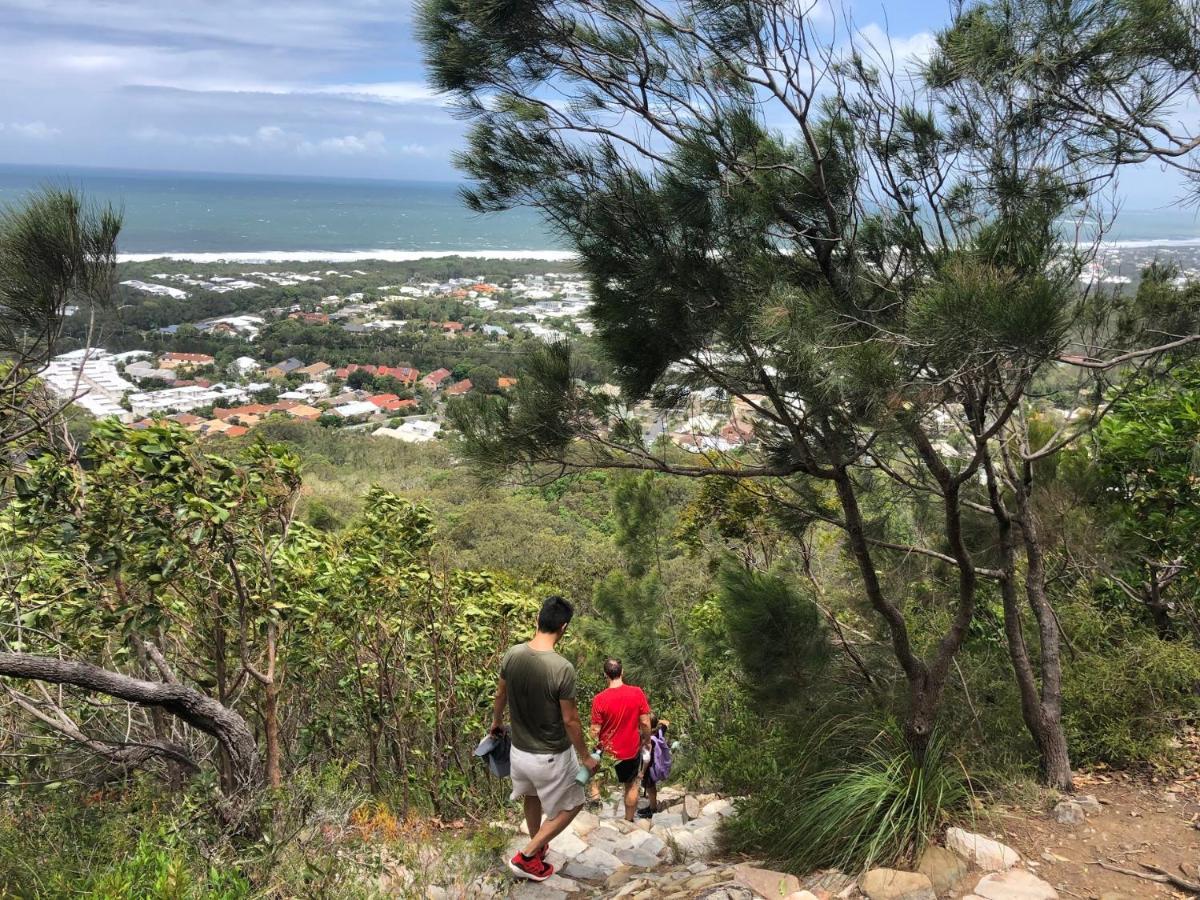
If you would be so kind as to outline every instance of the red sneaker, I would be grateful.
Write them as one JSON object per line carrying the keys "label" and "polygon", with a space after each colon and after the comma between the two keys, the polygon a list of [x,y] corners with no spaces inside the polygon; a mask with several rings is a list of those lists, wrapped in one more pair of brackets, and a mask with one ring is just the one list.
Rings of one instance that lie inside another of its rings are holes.
{"label": "red sneaker", "polygon": [[509,869],[518,877],[536,882],[546,881],[554,873],[554,866],[546,862],[543,853],[526,859],[519,851],[508,863]]}

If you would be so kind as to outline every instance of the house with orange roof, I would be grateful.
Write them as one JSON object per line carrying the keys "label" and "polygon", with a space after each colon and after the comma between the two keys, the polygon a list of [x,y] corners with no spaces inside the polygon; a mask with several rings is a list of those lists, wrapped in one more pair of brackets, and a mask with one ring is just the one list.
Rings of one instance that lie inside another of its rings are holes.
{"label": "house with orange roof", "polygon": [[319,361],[294,370],[298,374],[303,375],[310,379],[323,378],[329,377],[332,369],[331,365],[323,361]]}
{"label": "house with orange roof", "polygon": [[502,376],[497,379],[497,384],[499,389],[504,390],[515,387],[518,382],[517,378],[508,376]]}
{"label": "house with orange roof", "polygon": [[226,436],[233,438],[234,437],[240,437],[248,433],[250,429],[246,427],[238,425],[235,425],[230,427],[224,432]]}
{"label": "house with orange roof", "polygon": [[438,390],[442,383],[451,375],[451,371],[445,368],[439,368],[427,374],[427,375],[420,380],[421,385],[432,392]]}
{"label": "house with orange roof", "polygon": [[473,387],[472,382],[467,378],[448,387],[444,392],[446,396],[460,396],[470,391]]}
{"label": "house with orange roof", "polygon": [[412,399],[400,399],[398,395],[389,393],[372,396],[367,398],[367,402],[371,403],[383,410],[388,411],[395,411],[406,409],[414,408],[418,405],[416,401]]}
{"label": "house with orange roof", "polygon": [[177,352],[172,351],[163,354],[159,361],[159,368],[174,370],[178,368],[197,368],[214,364],[216,359],[208,354]]}
{"label": "house with orange roof", "polygon": [[329,317],[326,313],[297,311],[289,314],[287,319],[300,321],[306,324],[317,324],[324,325],[329,323]]}

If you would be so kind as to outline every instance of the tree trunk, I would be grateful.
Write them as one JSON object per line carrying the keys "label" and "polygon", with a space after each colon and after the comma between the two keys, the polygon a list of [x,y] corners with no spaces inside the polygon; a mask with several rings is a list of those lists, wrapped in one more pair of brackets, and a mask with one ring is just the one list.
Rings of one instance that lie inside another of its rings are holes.
{"label": "tree trunk", "polygon": [[1038,627],[1040,648],[1041,688],[1037,731],[1034,735],[1042,755],[1041,764],[1044,780],[1051,787],[1068,792],[1074,790],[1065,730],[1062,723],[1062,673],[1060,625],[1046,592],[1044,554],[1035,513],[1029,501],[1029,489],[1032,482],[1032,466],[1027,460],[1024,464],[1024,479],[1015,489],[1021,517],[1020,524],[1027,564],[1025,578],[1026,598],[1033,611]]}
{"label": "tree trunk", "polygon": [[279,734],[278,705],[280,690],[280,677],[277,671],[277,628],[273,621],[267,627],[268,660],[266,677],[263,681],[264,687],[263,718],[266,752],[266,775],[269,785],[273,788],[282,787]]}
{"label": "tree trunk", "polygon": [[161,708],[214,738],[228,754],[234,772],[234,790],[231,796],[241,801],[262,785],[262,769],[253,736],[245,720],[237,713],[198,691],[182,684],[144,681],[86,663],[18,653],[0,653],[0,676],[38,680],[58,684],[67,684],[145,706]]}

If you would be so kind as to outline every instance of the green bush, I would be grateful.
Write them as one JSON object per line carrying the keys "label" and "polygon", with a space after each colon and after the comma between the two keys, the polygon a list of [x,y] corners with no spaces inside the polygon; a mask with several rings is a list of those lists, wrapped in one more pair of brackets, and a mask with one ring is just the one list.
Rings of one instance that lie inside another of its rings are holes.
{"label": "green bush", "polygon": [[878,865],[913,864],[930,838],[954,811],[966,805],[969,795],[967,773],[949,749],[943,732],[936,733],[921,761],[907,747],[899,726],[890,721],[881,726],[866,719],[852,719],[812,732],[809,740],[778,743],[772,750],[779,767],[771,783],[761,785],[732,822],[726,836],[731,849],[766,854],[771,862],[791,871],[806,872],[827,866],[853,872]]}
{"label": "green bush", "polygon": [[1074,603],[1064,605],[1060,613],[1075,652],[1066,658],[1064,685],[1064,721],[1076,765],[1094,762],[1122,765],[1162,762],[1181,721],[1193,719],[1200,713],[1200,654],[1190,640],[1162,640],[1133,614]]}

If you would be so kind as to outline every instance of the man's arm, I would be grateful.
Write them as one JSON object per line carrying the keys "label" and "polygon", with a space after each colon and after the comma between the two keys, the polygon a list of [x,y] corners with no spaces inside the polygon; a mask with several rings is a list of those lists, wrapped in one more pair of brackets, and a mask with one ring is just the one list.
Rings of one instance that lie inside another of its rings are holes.
{"label": "man's arm", "polygon": [[650,713],[644,713],[639,716],[639,729],[641,740],[641,749],[645,750],[651,746],[651,728],[652,718]]}
{"label": "man's arm", "polygon": [[559,700],[565,730],[576,752],[581,764],[593,772],[599,767],[599,762],[593,758],[588,751],[585,741],[581,722],[576,701],[572,698]]}
{"label": "man's arm", "polygon": [[492,733],[496,733],[502,730],[504,713],[507,703],[507,687],[505,679],[501,677],[498,682],[494,698],[493,707],[492,725],[488,732]]}

